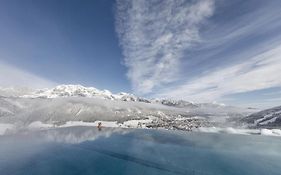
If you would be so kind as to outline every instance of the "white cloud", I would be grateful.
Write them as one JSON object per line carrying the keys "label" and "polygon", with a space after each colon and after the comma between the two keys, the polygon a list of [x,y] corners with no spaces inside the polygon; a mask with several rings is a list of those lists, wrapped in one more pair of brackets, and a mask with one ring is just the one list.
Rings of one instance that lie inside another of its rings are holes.
{"label": "white cloud", "polygon": [[177,75],[181,60],[184,51],[190,48],[196,43],[200,41],[199,30],[200,27],[208,17],[212,15],[214,10],[214,0],[199,0],[190,2],[183,0],[145,1],[138,0],[117,0],[116,23],[116,28],[125,59],[125,64],[128,68],[128,76],[132,83],[134,90],[139,93],[149,93],[157,86],[161,86],[176,80]]}
{"label": "white cloud", "polygon": [[2,62],[0,62],[0,86],[3,87],[20,87],[39,88],[52,87],[56,85],[57,84],[53,82],[45,79],[38,76],[25,71],[21,70],[17,68]]}
{"label": "white cloud", "polygon": [[160,96],[178,98],[183,98],[188,100],[199,101],[211,101],[219,99],[225,95],[243,92],[247,92],[257,90],[273,87],[281,87],[281,48],[281,44],[273,49],[270,50],[248,59],[242,63],[237,64],[226,67],[203,75],[195,78],[192,80],[187,82],[180,86],[169,89],[164,90],[157,95]]}

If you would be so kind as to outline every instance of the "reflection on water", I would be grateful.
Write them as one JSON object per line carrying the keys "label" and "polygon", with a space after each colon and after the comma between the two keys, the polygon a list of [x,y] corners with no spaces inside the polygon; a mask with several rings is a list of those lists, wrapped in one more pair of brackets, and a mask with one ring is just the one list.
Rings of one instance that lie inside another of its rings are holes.
{"label": "reflection on water", "polygon": [[258,174],[271,175],[280,174],[281,151],[280,153],[281,139],[274,137],[252,136],[217,134],[191,133],[173,131],[141,130],[135,130],[115,128],[104,128],[100,131],[94,127],[71,127],[67,128],[53,129],[44,131],[30,132],[22,132],[14,135],[4,136],[0,136],[0,174],[11,175],[50,174],[54,175],[65,174],[94,174],[98,175],[105,174],[178,174],[211,174],[223,175],[227,174],[236,175]]}
{"label": "reflection on water", "polygon": [[87,141],[93,141],[101,137],[107,138],[111,136],[113,134],[125,134],[129,132],[129,130],[125,130],[120,128],[105,128],[85,127],[67,127],[69,128],[59,129],[53,129],[41,132],[39,134],[42,139],[46,139],[47,141],[54,142],[68,143],[75,144]]}

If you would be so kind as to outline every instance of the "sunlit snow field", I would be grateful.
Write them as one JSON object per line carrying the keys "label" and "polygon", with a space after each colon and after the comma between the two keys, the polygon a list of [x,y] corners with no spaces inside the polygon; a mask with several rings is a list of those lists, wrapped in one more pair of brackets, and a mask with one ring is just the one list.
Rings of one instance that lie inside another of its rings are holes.
{"label": "sunlit snow field", "polygon": [[281,142],[280,137],[276,137],[256,135],[241,135],[209,133],[135,129],[107,128],[98,129],[94,127],[80,127],[70,127],[37,131],[23,131],[19,133],[0,136],[0,175],[32,175],[38,174],[43,175],[47,174],[58,175],[65,174],[69,175],[90,174],[100,175],[105,174],[187,174],[245,175],[249,174],[262,175],[275,175],[280,174],[281,163]]}

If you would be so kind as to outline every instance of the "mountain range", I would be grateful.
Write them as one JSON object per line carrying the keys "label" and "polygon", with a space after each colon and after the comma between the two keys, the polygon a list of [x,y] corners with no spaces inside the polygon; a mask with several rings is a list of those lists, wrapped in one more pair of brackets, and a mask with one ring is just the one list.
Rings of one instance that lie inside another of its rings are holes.
{"label": "mountain range", "polygon": [[[263,125],[261,118],[278,121],[275,114],[270,117],[262,117],[264,114],[268,116],[268,112],[254,113],[258,110],[251,108],[243,108],[214,103],[195,103],[182,100],[162,99],[150,99],[123,92],[114,94],[107,90],[102,90],[92,87],[86,87],[79,85],[60,85],[50,89],[45,89],[35,90],[27,88],[0,88],[0,123],[11,123],[24,128],[34,122],[38,122],[59,126],[71,121],[89,122],[104,121],[111,121],[121,125],[128,121],[136,121],[145,122],[146,127],[155,128],[177,129],[188,130],[193,127],[210,126],[237,126],[241,124],[254,124],[257,126]],[[270,125],[270,121],[265,126]]]}

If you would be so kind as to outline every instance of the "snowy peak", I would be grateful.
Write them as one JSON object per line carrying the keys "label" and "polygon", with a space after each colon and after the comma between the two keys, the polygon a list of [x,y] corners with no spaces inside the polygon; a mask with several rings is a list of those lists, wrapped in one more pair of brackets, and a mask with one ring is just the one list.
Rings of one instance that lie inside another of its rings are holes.
{"label": "snowy peak", "polygon": [[129,101],[140,102],[151,103],[151,100],[144,98],[135,96],[135,95],[123,92],[119,93],[115,95],[112,95],[117,99],[118,99],[122,101]]}
{"label": "snowy peak", "polygon": [[24,95],[21,97],[30,98],[49,98],[70,97],[80,97],[97,98],[113,100],[129,101],[150,103],[151,101],[147,99],[135,96],[135,95],[123,92],[116,94],[112,94],[110,91],[106,90],[100,90],[93,87],[85,87],[81,85],[59,85],[54,88],[50,89],[44,89],[38,90],[33,93],[29,95]]}
{"label": "snowy peak", "polygon": [[43,89],[35,91],[33,94],[29,95],[25,95],[22,97],[33,98],[49,98],[68,97],[97,97],[107,99],[114,99],[114,98],[111,92],[107,90],[99,90],[93,87],[86,87],[79,85],[59,85],[54,88],[50,89]]}
{"label": "snowy peak", "polygon": [[146,119],[150,116],[156,117],[156,123],[150,123],[150,127],[179,128],[185,129],[189,127],[191,120],[208,124],[210,122],[219,125],[224,124],[231,118],[230,122],[234,122],[249,114],[249,110],[242,109],[215,103],[194,103],[182,100],[162,99],[148,99],[136,96],[133,94],[121,92],[121,93],[114,94],[107,90],[100,90],[93,87],[86,87],[79,85],[60,85],[50,89],[32,90],[31,92],[24,95],[16,95],[11,98],[6,96],[0,97],[0,120],[8,120],[12,122],[25,119],[30,122],[39,121],[48,121],[46,122],[58,121],[62,122],[69,121],[74,119],[80,121],[94,121],[98,120],[109,121],[117,120],[124,121],[128,119]]}
{"label": "snowy peak", "polygon": [[195,110],[203,109],[207,111],[213,111],[212,114],[218,112],[218,109],[220,112],[235,111],[240,111],[241,109],[235,109],[231,107],[216,103],[194,103],[182,100],[162,99],[148,99],[141,97],[136,96],[133,94],[122,92],[114,94],[107,90],[100,90],[96,88],[92,87],[85,87],[81,85],[60,85],[50,89],[33,90],[28,93],[19,95],[15,95],[15,97],[30,98],[56,98],[77,97],[96,98],[108,100],[120,101],[133,102],[154,103],[172,107],[188,109],[189,110]]}
{"label": "snowy peak", "polygon": [[111,100],[115,100],[131,102],[135,102],[154,103],[161,104],[167,106],[181,108],[187,108],[191,109],[198,108],[223,108],[227,107],[227,106],[216,103],[198,103],[198,104],[182,100],[162,99],[152,100],[154,99],[148,99],[141,97],[136,96],[133,94],[122,92],[115,94],[114,94],[107,90],[100,90],[96,88],[92,87],[85,87],[81,85],[59,85],[54,88],[50,89],[45,89],[37,90],[30,94],[21,96],[21,97],[30,98],[50,98],[73,97],[80,97],[97,98]]}
{"label": "snowy peak", "polygon": [[137,97],[135,95],[123,92],[121,92],[113,96],[116,97],[114,98],[124,101],[137,101]]}

